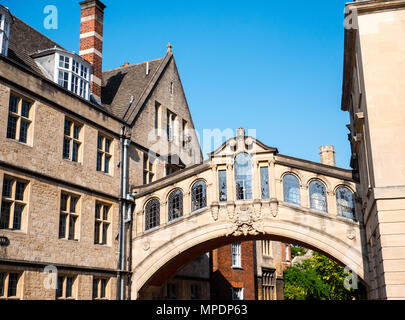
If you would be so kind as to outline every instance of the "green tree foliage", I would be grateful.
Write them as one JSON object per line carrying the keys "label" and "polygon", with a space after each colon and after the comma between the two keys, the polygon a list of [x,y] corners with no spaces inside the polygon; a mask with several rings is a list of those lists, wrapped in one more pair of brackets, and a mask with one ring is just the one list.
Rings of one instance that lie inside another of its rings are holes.
{"label": "green tree foliage", "polygon": [[297,256],[300,256],[305,255],[305,254],[308,250],[305,248],[300,246],[294,245],[292,243],[291,248],[291,259],[293,259]]}
{"label": "green tree foliage", "polygon": [[284,277],[285,285],[284,294],[286,299],[295,300],[350,300],[359,298],[359,290],[351,289],[347,290],[344,285],[344,280],[350,274],[344,273],[344,268],[328,258],[318,253],[314,252],[312,257],[294,266],[288,267],[284,272]]}

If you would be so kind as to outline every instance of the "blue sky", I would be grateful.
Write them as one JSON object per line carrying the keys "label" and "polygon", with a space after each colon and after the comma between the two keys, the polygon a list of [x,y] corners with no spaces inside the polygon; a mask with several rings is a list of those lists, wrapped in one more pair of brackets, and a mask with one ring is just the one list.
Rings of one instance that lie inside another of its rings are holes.
{"label": "blue sky", "polygon": [[[201,133],[203,129],[222,129],[243,127],[257,130],[257,138],[266,144],[278,148],[280,153],[313,161],[319,161],[319,146],[327,144],[335,145],[337,166],[349,169],[350,147],[345,126],[349,121],[349,114],[340,110],[343,64],[344,29],[343,25],[345,0],[280,1],[266,0],[174,0],[170,1],[104,0],[105,5],[103,69],[116,68],[126,62],[135,63],[164,57],[168,41],[172,43],[175,57],[196,128]],[[2,0],[1,4],[8,7],[12,13],[67,49],[78,53],[80,26],[80,10],[79,1],[41,0]],[[44,9],[49,4],[58,8],[58,30],[48,30],[44,28]]]}

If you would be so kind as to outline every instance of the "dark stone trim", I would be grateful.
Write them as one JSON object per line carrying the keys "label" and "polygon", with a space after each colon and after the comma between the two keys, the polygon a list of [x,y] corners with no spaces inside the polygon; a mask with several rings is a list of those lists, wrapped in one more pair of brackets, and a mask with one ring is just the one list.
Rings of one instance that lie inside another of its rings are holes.
{"label": "dark stone trim", "polygon": [[113,269],[107,269],[94,267],[82,266],[69,265],[47,262],[28,261],[24,260],[4,259],[2,258],[0,261],[0,265],[10,265],[23,267],[42,268],[50,265],[54,266],[59,270],[74,270],[80,272],[96,272],[107,273],[116,275],[120,271]]}
{"label": "dark stone trim", "polygon": [[75,189],[79,189],[84,191],[88,193],[94,194],[101,197],[107,198],[114,201],[118,201],[119,197],[109,194],[90,188],[82,186],[62,180],[61,179],[49,176],[32,170],[16,166],[6,162],[0,160],[0,167],[13,170],[14,171],[36,177],[53,182],[54,183],[67,186]]}

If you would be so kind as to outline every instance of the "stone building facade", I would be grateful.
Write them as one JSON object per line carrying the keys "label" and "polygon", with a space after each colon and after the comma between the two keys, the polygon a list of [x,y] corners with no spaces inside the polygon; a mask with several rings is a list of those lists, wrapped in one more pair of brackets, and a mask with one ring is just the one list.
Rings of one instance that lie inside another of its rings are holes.
{"label": "stone building facade", "polygon": [[405,96],[404,98],[405,70],[404,58],[405,52],[405,38],[403,37],[405,25],[405,1],[401,0],[382,1],[381,0],[349,2],[346,7],[344,73],[342,101],[342,109],[350,113],[350,122],[347,126],[350,132],[349,136],[352,153],[351,165],[360,182],[358,192],[359,200],[361,204],[365,227],[364,241],[369,261],[366,277],[370,283],[369,297],[373,299],[403,299],[405,295],[405,177],[405,165],[403,159],[405,152],[405,145],[403,139],[405,129],[404,120]]}

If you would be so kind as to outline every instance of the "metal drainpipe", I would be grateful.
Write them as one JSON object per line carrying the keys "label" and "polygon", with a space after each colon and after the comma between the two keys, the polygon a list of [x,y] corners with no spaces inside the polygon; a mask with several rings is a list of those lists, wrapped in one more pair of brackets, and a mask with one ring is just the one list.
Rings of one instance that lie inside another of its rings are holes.
{"label": "metal drainpipe", "polygon": [[122,211],[123,205],[122,207],[123,201],[123,174],[124,142],[124,137],[125,127],[121,127],[120,144],[120,185],[119,192],[120,196],[119,205],[119,235],[118,256],[117,267],[118,271],[117,288],[117,292],[116,294],[117,300],[121,300],[121,292],[120,288],[121,280],[122,276],[120,271],[121,269],[121,263],[123,252],[121,251],[122,245],[121,246],[122,238],[122,231],[123,221],[122,217],[123,215]]}
{"label": "metal drainpipe", "polygon": [[[131,142],[128,138],[124,137],[123,164],[123,179],[122,183],[123,197],[125,199],[122,203],[121,229],[122,230],[121,237],[121,241],[120,246],[121,244],[120,270],[124,272],[126,268],[125,265],[125,240],[126,242],[125,235],[125,217],[127,213],[127,202],[126,204],[127,199],[128,173],[127,175],[128,167],[128,147]],[[124,287],[125,285],[124,276],[121,275],[120,284],[120,300],[124,300]]]}

